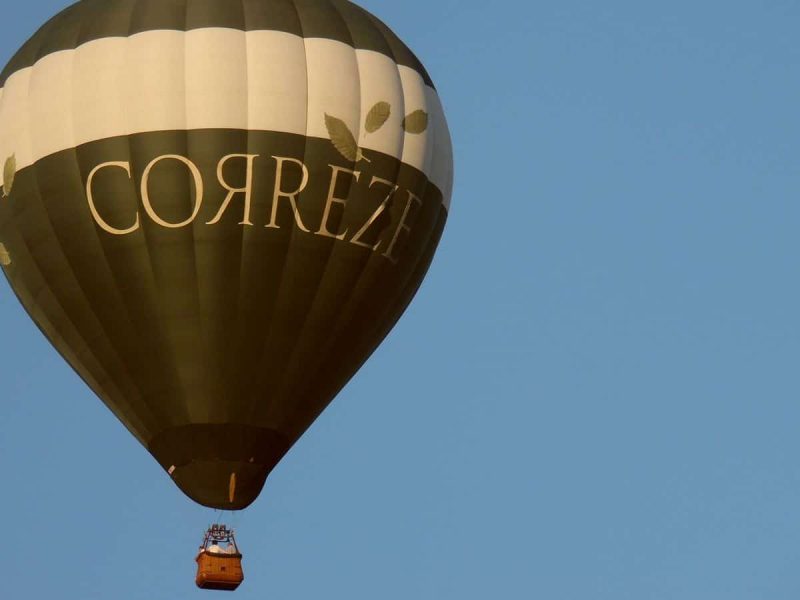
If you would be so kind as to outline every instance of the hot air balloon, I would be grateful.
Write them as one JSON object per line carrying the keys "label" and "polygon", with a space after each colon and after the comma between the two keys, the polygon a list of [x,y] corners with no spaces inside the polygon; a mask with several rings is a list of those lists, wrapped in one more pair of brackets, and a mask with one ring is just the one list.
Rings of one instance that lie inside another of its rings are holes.
{"label": "hot air balloon", "polygon": [[377,18],[346,0],[81,0],[51,19],[22,46],[0,75],[0,163],[3,167],[0,208],[0,261],[9,284],[31,318],[62,356],[190,499],[209,507],[238,511],[252,504],[270,472],[385,338],[415,295],[429,267],[447,219],[452,186],[452,149],[442,106],[431,79],[416,56]]}

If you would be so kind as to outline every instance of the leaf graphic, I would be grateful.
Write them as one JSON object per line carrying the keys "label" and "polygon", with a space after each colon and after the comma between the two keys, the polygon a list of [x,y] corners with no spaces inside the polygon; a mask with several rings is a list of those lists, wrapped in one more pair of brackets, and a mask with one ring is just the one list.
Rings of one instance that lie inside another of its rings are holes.
{"label": "leaf graphic", "polygon": [[5,197],[9,197],[13,186],[16,169],[16,159],[14,154],[6,159],[3,172],[3,177],[4,181],[3,186],[3,193]]}
{"label": "leaf graphic", "polygon": [[351,161],[356,162],[362,158],[361,152],[354,136],[346,124],[341,120],[325,113],[325,123],[334,146],[342,156]]}
{"label": "leaf graphic", "polygon": [[11,263],[11,257],[4,244],[0,243],[0,265],[5,266],[9,266]]}
{"label": "leaf graphic", "polygon": [[325,123],[334,146],[341,155],[352,162],[357,162],[363,159],[367,162],[372,162],[365,157],[360,149],[354,136],[347,125],[342,120],[325,113]]}
{"label": "leaf graphic", "polygon": [[423,110],[418,110],[406,116],[403,122],[403,127],[406,132],[413,134],[421,134],[428,128],[428,114]]}
{"label": "leaf graphic", "polygon": [[366,118],[365,128],[368,133],[373,133],[379,130],[387,121],[391,114],[391,107],[389,103],[381,101],[375,104],[368,114]]}

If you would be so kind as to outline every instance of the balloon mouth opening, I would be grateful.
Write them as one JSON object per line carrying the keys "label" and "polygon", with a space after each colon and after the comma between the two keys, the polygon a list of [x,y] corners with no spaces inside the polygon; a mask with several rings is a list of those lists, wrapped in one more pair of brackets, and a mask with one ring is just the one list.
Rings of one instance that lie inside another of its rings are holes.
{"label": "balloon mouth opening", "polygon": [[171,428],[163,431],[153,438],[148,446],[150,452],[167,472],[181,491],[197,503],[211,508],[229,510],[242,510],[251,504],[260,493],[269,474],[291,446],[286,437],[274,430],[246,425],[226,424],[195,424]]}
{"label": "balloon mouth opening", "polygon": [[224,461],[206,461],[198,460],[173,470],[172,479],[182,492],[195,502],[209,508],[228,510],[243,510],[253,503],[261,491],[271,470],[263,465]]}

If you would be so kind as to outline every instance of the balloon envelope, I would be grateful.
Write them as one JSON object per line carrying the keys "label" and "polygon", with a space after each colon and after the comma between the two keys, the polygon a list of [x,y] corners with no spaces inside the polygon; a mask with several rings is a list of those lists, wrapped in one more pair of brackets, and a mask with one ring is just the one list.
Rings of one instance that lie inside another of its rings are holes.
{"label": "balloon envelope", "polygon": [[345,0],[82,0],[47,22],[15,55],[0,76],[0,161],[4,162],[0,220],[0,262],[12,288],[31,317],[64,358],[192,499],[213,508],[242,509],[255,500],[271,470],[382,341],[414,296],[430,264],[446,220],[452,184],[452,147],[440,100],[427,73],[411,51],[378,19]]}

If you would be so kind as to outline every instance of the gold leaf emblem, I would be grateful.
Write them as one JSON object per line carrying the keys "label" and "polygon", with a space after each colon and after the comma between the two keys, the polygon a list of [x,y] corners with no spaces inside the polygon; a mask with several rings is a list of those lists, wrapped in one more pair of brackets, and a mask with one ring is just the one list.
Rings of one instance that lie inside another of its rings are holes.
{"label": "gold leaf emblem", "polygon": [[3,174],[4,183],[3,184],[3,195],[7,198],[10,194],[13,186],[16,170],[16,159],[14,153],[11,156],[7,158],[4,165]]}
{"label": "gold leaf emblem", "polygon": [[390,104],[384,101],[382,101],[375,104],[369,112],[366,118],[365,128],[368,133],[373,133],[379,130],[384,125],[391,115],[391,108]]}
{"label": "gold leaf emblem", "polygon": [[348,160],[356,163],[362,159],[367,160],[363,155],[354,136],[346,124],[342,120],[325,113],[325,123],[332,142],[334,146],[340,154]]}
{"label": "gold leaf emblem", "polygon": [[421,134],[428,128],[428,114],[423,110],[418,110],[406,116],[403,122],[403,129],[409,133],[414,134]]}
{"label": "gold leaf emblem", "polygon": [[5,266],[9,266],[12,261],[9,253],[3,243],[0,243],[0,265]]}

